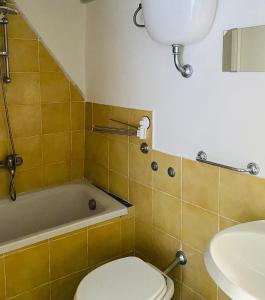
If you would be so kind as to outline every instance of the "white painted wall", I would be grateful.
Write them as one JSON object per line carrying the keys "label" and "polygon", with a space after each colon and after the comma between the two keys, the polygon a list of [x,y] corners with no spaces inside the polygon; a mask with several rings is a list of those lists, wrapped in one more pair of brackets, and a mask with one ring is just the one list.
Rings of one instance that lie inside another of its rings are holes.
{"label": "white painted wall", "polygon": [[86,93],[85,66],[85,47],[86,17],[86,5],[77,0],[15,0],[20,10],[25,16],[33,28],[42,39],[50,51],[68,75],[74,81],[84,94]]}
{"label": "white painted wall", "polygon": [[265,178],[265,73],[222,73],[222,42],[223,30],[230,28],[265,24],[265,0],[219,0],[219,6],[214,26],[208,37],[198,44],[190,46],[185,51],[185,62],[193,65],[195,72],[191,79],[183,79],[174,68],[170,48],[157,44],[151,40],[144,29],[136,28],[132,22],[132,15],[140,0],[97,0],[87,5],[87,92],[91,100],[101,103],[153,110],[155,115],[154,128],[154,148],[159,150],[193,159],[199,150],[206,150],[209,159],[244,168],[250,160],[259,163],[262,171],[261,176]]}

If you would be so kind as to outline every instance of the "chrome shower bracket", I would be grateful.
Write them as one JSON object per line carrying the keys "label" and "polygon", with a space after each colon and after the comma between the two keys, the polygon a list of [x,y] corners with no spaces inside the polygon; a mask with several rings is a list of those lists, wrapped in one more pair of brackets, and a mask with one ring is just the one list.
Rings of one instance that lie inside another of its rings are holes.
{"label": "chrome shower bracket", "polygon": [[179,44],[173,44],[172,47],[172,51],[174,58],[174,62],[177,69],[181,74],[184,78],[188,78],[192,76],[193,72],[193,69],[191,65],[187,64],[184,65],[183,60],[183,58],[184,46]]}

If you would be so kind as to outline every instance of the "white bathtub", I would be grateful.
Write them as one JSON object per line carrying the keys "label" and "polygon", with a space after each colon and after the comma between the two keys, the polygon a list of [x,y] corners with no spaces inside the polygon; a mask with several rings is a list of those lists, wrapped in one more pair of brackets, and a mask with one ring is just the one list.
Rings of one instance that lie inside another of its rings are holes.
{"label": "white bathtub", "polygon": [[[128,211],[126,207],[102,191],[87,182],[73,183],[67,184],[52,188],[19,196],[17,200],[13,202],[7,199],[0,200],[0,254],[4,253],[26,246],[63,234],[76,230],[104,221],[127,214]],[[96,200],[97,206],[95,210],[89,210],[88,203],[91,198]]]}

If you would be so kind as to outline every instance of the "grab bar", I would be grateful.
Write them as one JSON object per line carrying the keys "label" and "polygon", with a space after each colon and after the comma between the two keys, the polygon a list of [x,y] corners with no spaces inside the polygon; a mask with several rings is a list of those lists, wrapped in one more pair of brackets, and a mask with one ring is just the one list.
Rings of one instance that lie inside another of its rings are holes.
{"label": "grab bar", "polygon": [[202,163],[211,165],[230,170],[237,172],[244,173],[248,173],[251,175],[258,175],[260,171],[260,169],[258,165],[256,163],[252,162],[248,164],[246,169],[238,168],[233,167],[222,164],[217,163],[210,161],[207,160],[207,156],[205,152],[203,151],[199,151],[196,158],[197,161]]}

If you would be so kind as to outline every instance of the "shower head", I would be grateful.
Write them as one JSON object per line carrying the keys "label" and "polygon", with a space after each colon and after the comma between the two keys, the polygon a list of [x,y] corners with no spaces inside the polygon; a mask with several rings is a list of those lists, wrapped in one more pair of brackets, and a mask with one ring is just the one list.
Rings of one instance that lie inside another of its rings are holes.
{"label": "shower head", "polygon": [[3,13],[4,15],[9,14],[17,15],[18,14],[18,10],[15,9],[7,6],[0,6],[0,13]]}

